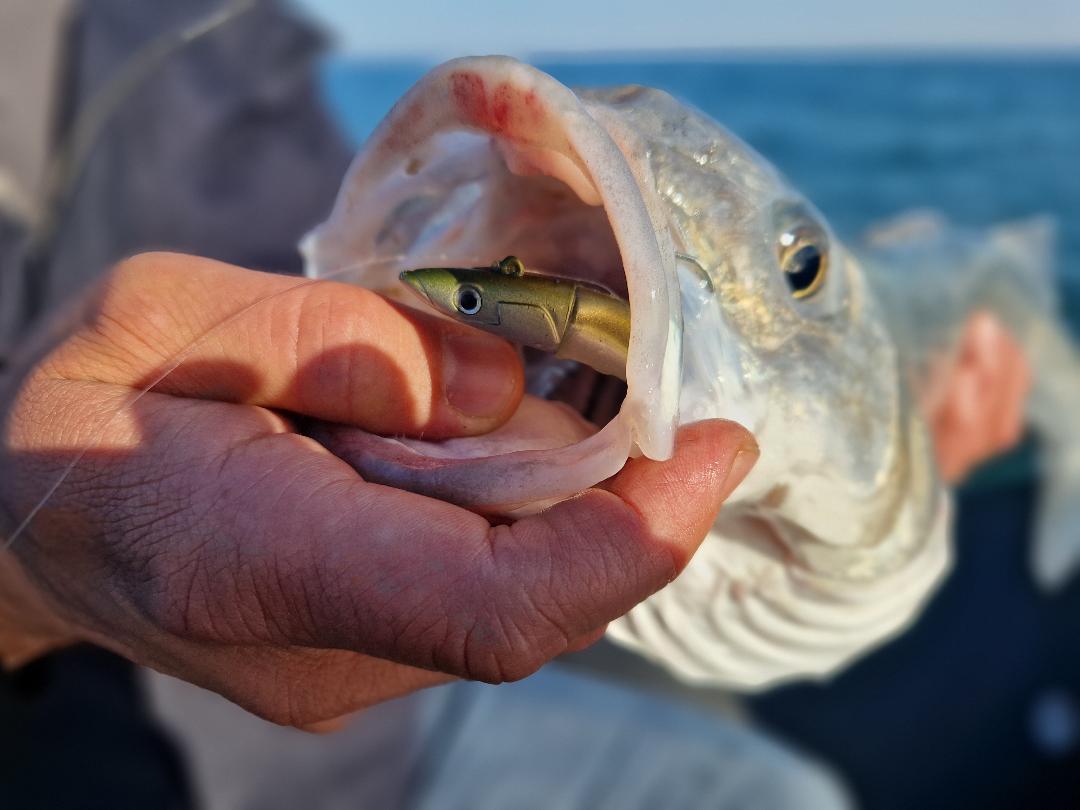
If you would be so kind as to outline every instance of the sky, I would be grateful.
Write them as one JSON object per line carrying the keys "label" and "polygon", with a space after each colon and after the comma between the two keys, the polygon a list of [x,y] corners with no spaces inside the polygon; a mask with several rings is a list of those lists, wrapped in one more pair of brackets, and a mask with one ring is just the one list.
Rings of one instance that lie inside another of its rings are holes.
{"label": "sky", "polygon": [[787,0],[624,0],[615,3],[584,0],[345,0],[293,0],[324,21],[347,53],[374,58],[397,57],[443,58],[471,53],[505,53],[521,57],[536,53],[635,50],[682,51],[740,49],[798,50],[891,48],[901,50],[940,49],[1080,49],[1080,0]]}

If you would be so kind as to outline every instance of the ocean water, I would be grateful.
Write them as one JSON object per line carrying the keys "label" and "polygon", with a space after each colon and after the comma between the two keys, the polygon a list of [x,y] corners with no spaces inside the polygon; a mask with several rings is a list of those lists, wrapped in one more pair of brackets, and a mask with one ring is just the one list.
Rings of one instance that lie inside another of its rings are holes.
{"label": "ocean water", "polygon": [[[915,207],[937,208],[959,223],[982,225],[1038,214],[1053,214],[1060,227],[1058,270],[1068,320],[1080,334],[1080,58],[955,59],[806,59],[788,62],[753,60],[738,61],[536,61],[537,65],[570,86],[639,83],[661,88],[711,114],[778,166],[823,211],[840,235],[854,235],[875,221]],[[325,65],[324,88],[348,133],[359,142],[373,129],[392,104],[428,67],[420,64],[383,64],[337,60]]]}

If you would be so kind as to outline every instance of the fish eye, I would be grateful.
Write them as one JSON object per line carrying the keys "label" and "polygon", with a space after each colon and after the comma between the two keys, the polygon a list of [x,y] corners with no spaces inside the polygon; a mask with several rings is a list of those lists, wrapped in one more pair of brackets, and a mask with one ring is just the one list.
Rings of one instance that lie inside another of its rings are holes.
{"label": "fish eye", "polygon": [[482,306],[482,297],[479,291],[475,287],[464,285],[457,290],[455,300],[455,307],[461,313],[467,315],[474,315],[478,313]]}
{"label": "fish eye", "polygon": [[814,295],[821,287],[827,275],[828,267],[827,248],[823,234],[811,227],[790,229],[781,235],[779,248],[781,268],[794,298],[803,299]]}

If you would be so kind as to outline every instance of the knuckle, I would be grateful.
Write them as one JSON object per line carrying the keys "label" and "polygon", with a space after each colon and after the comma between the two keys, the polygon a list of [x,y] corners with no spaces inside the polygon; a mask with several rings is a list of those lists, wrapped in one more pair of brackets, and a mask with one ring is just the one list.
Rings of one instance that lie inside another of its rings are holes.
{"label": "knuckle", "polygon": [[123,286],[153,270],[154,266],[160,263],[162,259],[162,254],[150,252],[133,255],[125,258],[115,264],[105,277],[108,283]]}
{"label": "knuckle", "polygon": [[347,421],[361,413],[389,408],[386,398],[380,394],[388,379],[393,379],[390,368],[378,362],[382,351],[371,345],[371,332],[378,333],[378,314],[372,300],[376,295],[365,290],[343,295],[329,282],[306,286],[296,297],[283,297],[274,304],[284,310],[276,320],[277,324],[289,324],[288,330],[296,336],[291,346],[284,346],[283,362],[310,384],[302,387],[302,408],[336,421]]}
{"label": "knuckle", "polygon": [[100,285],[102,292],[102,303],[105,307],[126,310],[146,301],[146,295],[153,292],[154,288],[161,285],[163,273],[173,268],[177,264],[178,256],[157,251],[133,255],[118,262],[103,276]]}
{"label": "knuckle", "polygon": [[89,310],[84,328],[79,329],[77,346],[84,350],[79,355],[89,374],[101,373],[121,374],[116,381],[130,382],[129,376],[144,373],[167,358],[173,334],[180,324],[179,309],[169,302],[175,298],[162,292],[170,287],[170,279],[176,276],[163,271],[176,264],[176,257],[165,254],[143,254],[120,261],[106,274],[98,286],[93,308]]}
{"label": "knuckle", "polygon": [[552,635],[525,631],[498,615],[492,615],[478,620],[470,627],[463,640],[461,656],[461,674],[468,679],[493,684],[512,682],[524,679],[537,671],[566,646],[565,641],[556,643],[556,649],[552,650]]}

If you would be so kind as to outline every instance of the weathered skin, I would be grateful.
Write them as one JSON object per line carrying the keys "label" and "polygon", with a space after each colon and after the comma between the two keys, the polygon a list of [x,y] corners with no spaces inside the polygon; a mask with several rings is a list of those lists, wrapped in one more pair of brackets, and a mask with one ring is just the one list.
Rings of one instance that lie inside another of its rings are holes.
{"label": "weathered skin", "polygon": [[[483,266],[512,252],[537,271],[595,282],[628,297],[632,318],[623,408],[598,432],[562,405],[526,399],[530,417],[486,437],[439,444],[381,439],[345,427],[323,430],[317,436],[371,478],[430,492],[487,511],[528,511],[573,494],[615,472],[632,452],[667,458],[677,424],[716,417],[738,420],[752,430],[761,447],[761,461],[725,507],[709,538],[681,577],[611,627],[611,637],[664,663],[681,677],[751,688],[794,677],[824,675],[905,626],[949,567],[948,496],[937,480],[929,442],[890,331],[858,265],[817,214],[763,159],[715,123],[658,91],[632,87],[575,94],[539,71],[503,57],[451,61],[432,72],[401,100],[358,157],[345,182],[333,216],[304,243],[311,276],[340,275],[361,259],[386,255],[387,263],[351,275],[355,282],[399,296],[398,272],[424,266]],[[782,237],[794,228],[814,233],[828,269],[812,294],[799,298],[784,273]],[[548,395],[566,372],[564,361],[549,361],[530,376],[535,396]]]}

